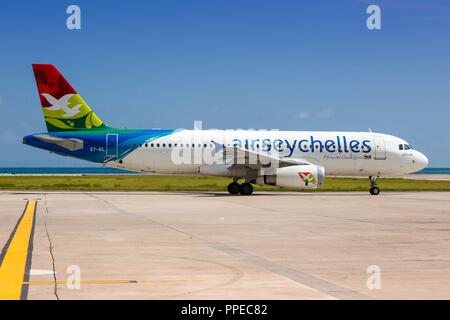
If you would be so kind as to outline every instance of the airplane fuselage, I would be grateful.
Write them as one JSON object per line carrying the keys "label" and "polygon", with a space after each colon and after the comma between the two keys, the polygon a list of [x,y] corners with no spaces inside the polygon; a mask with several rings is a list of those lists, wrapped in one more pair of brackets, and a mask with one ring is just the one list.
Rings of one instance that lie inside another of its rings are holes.
{"label": "airplane fuselage", "polygon": [[[151,173],[176,174],[203,174],[225,176],[236,175],[226,169],[227,165],[217,160],[215,146],[219,144],[230,147],[236,147],[268,154],[275,154],[282,159],[296,159],[324,167],[326,175],[365,176],[396,176],[414,172],[426,167],[428,161],[423,154],[411,148],[403,139],[390,135],[367,132],[336,132],[290,131],[224,130],[186,130],[121,130],[105,132],[79,132],[45,133],[24,137],[24,143],[60,154],[66,155],[115,167]],[[80,145],[76,148],[77,140]]]}

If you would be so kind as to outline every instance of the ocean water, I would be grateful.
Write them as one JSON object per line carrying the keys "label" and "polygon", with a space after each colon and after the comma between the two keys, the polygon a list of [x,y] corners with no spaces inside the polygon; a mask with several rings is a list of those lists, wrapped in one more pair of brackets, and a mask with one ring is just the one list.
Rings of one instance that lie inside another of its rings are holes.
{"label": "ocean water", "polygon": [[[124,170],[107,167],[7,167],[1,168],[0,166],[0,174],[140,174],[136,172]],[[450,168],[426,168],[416,173],[419,174],[450,174]]]}
{"label": "ocean water", "polygon": [[450,174],[450,168],[426,168],[424,169],[415,173],[419,174]]}
{"label": "ocean water", "polygon": [[136,172],[107,167],[7,167],[1,168],[0,166],[0,174],[63,174],[140,174]]}

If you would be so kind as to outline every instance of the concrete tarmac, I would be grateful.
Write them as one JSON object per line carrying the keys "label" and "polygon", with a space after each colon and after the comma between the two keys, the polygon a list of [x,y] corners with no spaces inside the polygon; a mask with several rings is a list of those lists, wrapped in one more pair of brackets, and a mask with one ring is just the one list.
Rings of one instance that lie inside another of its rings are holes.
{"label": "concrete tarmac", "polygon": [[253,196],[230,196],[224,193],[199,192],[20,192],[0,192],[0,248],[7,243],[26,205],[26,199],[38,199],[34,232],[31,237],[31,264],[25,269],[30,278],[24,286],[27,299],[432,299],[450,299],[450,192],[385,192],[377,196],[370,196],[367,192],[321,193],[258,192]]}

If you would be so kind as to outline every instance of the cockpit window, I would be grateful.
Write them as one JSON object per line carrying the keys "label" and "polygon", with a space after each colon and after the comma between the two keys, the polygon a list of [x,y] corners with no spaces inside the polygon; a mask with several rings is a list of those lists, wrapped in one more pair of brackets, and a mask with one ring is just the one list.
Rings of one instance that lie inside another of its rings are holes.
{"label": "cockpit window", "polygon": [[399,150],[403,150],[403,144],[399,144]]}

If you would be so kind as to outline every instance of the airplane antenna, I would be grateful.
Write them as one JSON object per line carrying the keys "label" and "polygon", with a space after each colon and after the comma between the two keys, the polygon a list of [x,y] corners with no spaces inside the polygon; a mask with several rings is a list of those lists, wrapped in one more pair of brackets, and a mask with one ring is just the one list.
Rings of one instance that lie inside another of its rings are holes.
{"label": "airplane antenna", "polygon": [[371,134],[373,132],[371,128],[368,128],[368,130]]}

